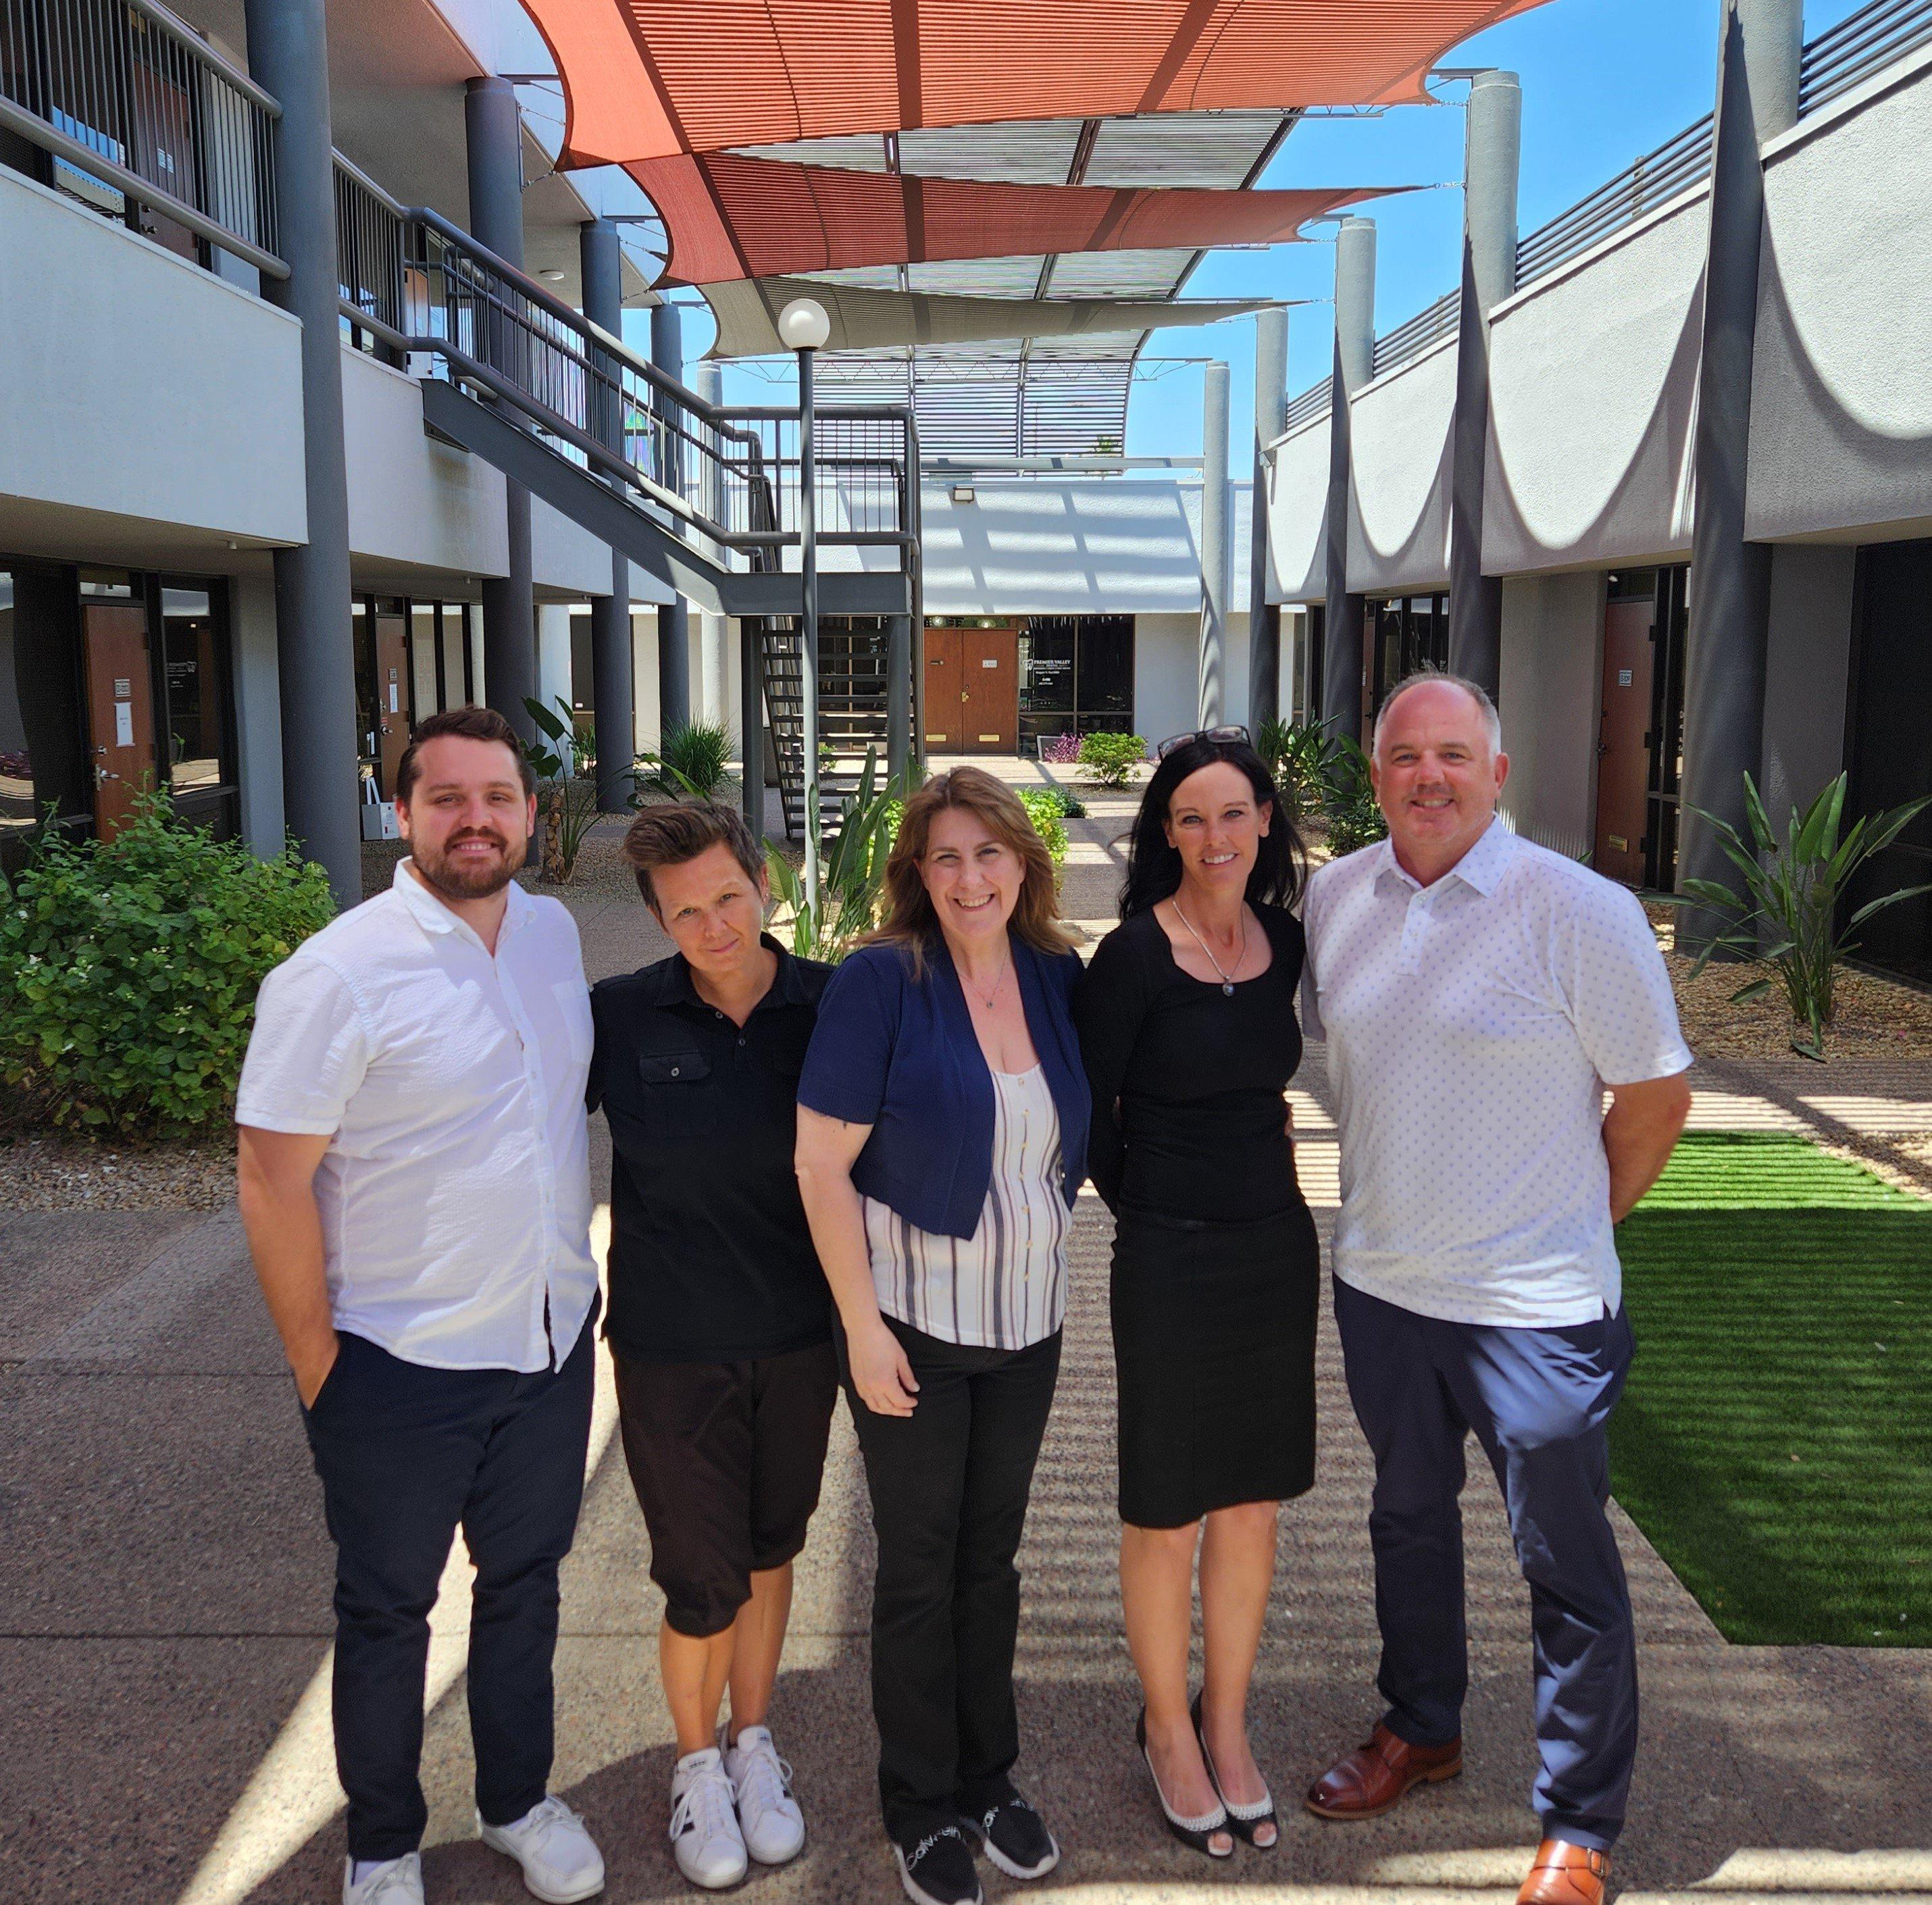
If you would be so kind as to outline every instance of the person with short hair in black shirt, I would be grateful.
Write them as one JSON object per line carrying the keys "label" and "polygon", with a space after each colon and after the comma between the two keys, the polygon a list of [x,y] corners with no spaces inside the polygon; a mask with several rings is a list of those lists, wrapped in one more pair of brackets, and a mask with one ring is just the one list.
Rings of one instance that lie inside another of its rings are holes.
{"label": "person with short hair in black shirt", "polygon": [[[651,1541],[651,1576],[667,1597],[659,1646],[662,1678],[678,1738],[670,1833],[678,1867],[693,1884],[716,1889],[742,1879],[749,1860],[781,1864],[802,1848],[805,1826],[766,1720],[790,1610],[793,1566],[817,1504],[837,1388],[828,1290],[808,1228],[794,1171],[797,1082],[830,968],[791,956],[761,929],[770,890],[758,843],[734,810],[693,802],[646,808],[631,826],[624,846],[644,898],[680,949],[671,958],[592,988],[595,1048],[587,1096],[607,1116],[614,1146],[608,1322],[625,1455]],[[728,1685],[730,1718],[717,1724]]]}

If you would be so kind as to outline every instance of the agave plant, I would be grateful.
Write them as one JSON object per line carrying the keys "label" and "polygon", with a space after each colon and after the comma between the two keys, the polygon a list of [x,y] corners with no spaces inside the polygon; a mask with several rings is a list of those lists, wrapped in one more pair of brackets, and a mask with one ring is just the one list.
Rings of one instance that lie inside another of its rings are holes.
{"label": "agave plant", "polygon": [[1331,732],[1332,722],[1310,721],[1298,722],[1274,719],[1262,723],[1255,734],[1255,746],[1277,784],[1283,809],[1289,820],[1298,822],[1320,810],[1342,748]]}
{"label": "agave plant", "polygon": [[766,842],[766,860],[772,892],[782,908],[790,912],[793,951],[796,956],[835,963],[844,958],[857,938],[875,924],[902,790],[879,777],[876,748],[868,748],[857,786],[842,802],[836,838],[828,848],[824,842],[815,782],[807,790],[806,824],[820,862],[820,884],[815,905],[808,902],[800,872],[772,842]]}
{"label": "agave plant", "polygon": [[646,790],[656,790],[675,800],[682,798],[707,800],[715,799],[728,778],[727,770],[734,744],[729,730],[720,724],[698,722],[673,723],[664,733],[658,752],[640,754],[632,771],[640,794]]}
{"label": "agave plant", "polygon": [[1728,920],[1731,928],[1709,940],[1690,969],[1694,978],[1719,950],[1736,951],[1774,968],[1774,976],[1756,977],[1731,994],[1731,1004],[1742,1003],[1783,984],[1794,1029],[1792,1049],[1822,1063],[1825,1033],[1834,1016],[1837,969],[1857,947],[1853,933],[1876,912],[1932,890],[1932,885],[1921,885],[1881,896],[1856,910],[1840,925],[1840,900],[1856,870],[1888,846],[1932,801],[1932,794],[1858,820],[1840,833],[1849,777],[1841,772],[1801,814],[1793,808],[1782,841],[1774,836],[1756,784],[1748,772],[1744,777],[1749,839],[1730,824],[1700,808],[1692,808],[1712,829],[1719,845],[1742,876],[1742,893],[1712,880],[1688,879],[1666,903],[1697,907]]}
{"label": "agave plant", "polygon": [[568,700],[559,696],[554,711],[533,698],[526,698],[524,704],[542,738],[524,745],[524,754],[538,782],[538,815],[541,829],[540,873],[544,879],[562,884],[572,878],[584,839],[597,818],[596,782],[585,771],[595,758],[595,733],[586,725],[579,725]]}

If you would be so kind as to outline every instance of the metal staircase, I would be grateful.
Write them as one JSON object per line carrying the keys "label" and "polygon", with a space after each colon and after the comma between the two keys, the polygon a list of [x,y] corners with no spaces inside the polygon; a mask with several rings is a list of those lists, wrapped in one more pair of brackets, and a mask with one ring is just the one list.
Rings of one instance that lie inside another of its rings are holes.
{"label": "metal staircase", "polygon": [[[352,340],[416,377],[431,432],[479,456],[703,609],[759,622],[766,702],[788,833],[801,833],[805,794],[800,646],[800,417],[796,408],[713,406],[431,210],[405,208],[338,158],[336,206],[342,311]],[[918,440],[906,405],[865,404],[815,407],[814,492],[818,531],[823,733],[838,758],[834,771],[819,777],[829,817],[872,745],[884,764],[889,742],[883,659],[894,621],[909,651],[920,616]],[[757,759],[760,737],[743,736],[746,759]]]}

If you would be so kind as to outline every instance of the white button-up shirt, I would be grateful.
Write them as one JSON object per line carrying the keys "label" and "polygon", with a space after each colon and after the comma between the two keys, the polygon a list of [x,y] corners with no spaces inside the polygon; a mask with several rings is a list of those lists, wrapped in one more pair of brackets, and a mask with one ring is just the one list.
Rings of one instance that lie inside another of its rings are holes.
{"label": "white button-up shirt", "polygon": [[580,1334],[598,1288],[588,1234],[591,1207],[584,1098],[592,1033],[576,924],[556,899],[529,897],[512,882],[494,957],[473,929],[426,889],[404,862],[389,891],[339,916],[264,979],[238,1094],[237,1123],[269,1130],[332,1137],[315,1179],[334,1323],[410,1362],[440,1369],[505,1368],[526,1372],[560,1366]]}
{"label": "white button-up shirt", "polygon": [[1608,1161],[1601,1142],[1602,1088],[1670,1076],[1690,1066],[1667,974],[1646,917],[1634,895],[1574,862],[1517,837],[1498,819],[1453,870],[1425,888],[1402,869],[1388,840],[1318,869],[1304,907],[1308,953],[1304,1005],[1309,1036],[1324,1038],[1338,1110],[1342,1201],[1333,1246],[1335,1274],[1349,1286],[1420,1315],[1472,1324],[1548,1328],[1592,1322],[1621,1307],[1621,1276],[1609,1206]]}

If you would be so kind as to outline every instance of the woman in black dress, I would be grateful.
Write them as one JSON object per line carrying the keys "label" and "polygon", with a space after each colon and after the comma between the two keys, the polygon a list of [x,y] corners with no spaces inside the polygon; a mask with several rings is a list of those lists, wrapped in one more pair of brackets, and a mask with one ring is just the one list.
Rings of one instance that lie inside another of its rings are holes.
{"label": "woman in black dress", "polygon": [[[1284,1090],[1302,1054],[1294,1004],[1304,955],[1302,926],[1287,910],[1300,883],[1301,847],[1244,729],[1217,729],[1166,743],[1135,825],[1118,928],[1097,948],[1075,1008],[1094,1100],[1089,1168],[1117,1222],[1110,1298],[1118,1377],[1121,1594],[1129,1644],[1145,1694],[1140,1740],[1170,1831],[1210,1857],[1229,1856],[1234,1834],[1265,1849],[1279,1838],[1273,1802],[1246,1740],[1246,1700],[1273,1576],[1277,1506],[1312,1483],[1318,1240],[1296,1179]],[[1204,1685],[1190,1708],[1187,1683],[1193,1569],[1198,1539]]]}

